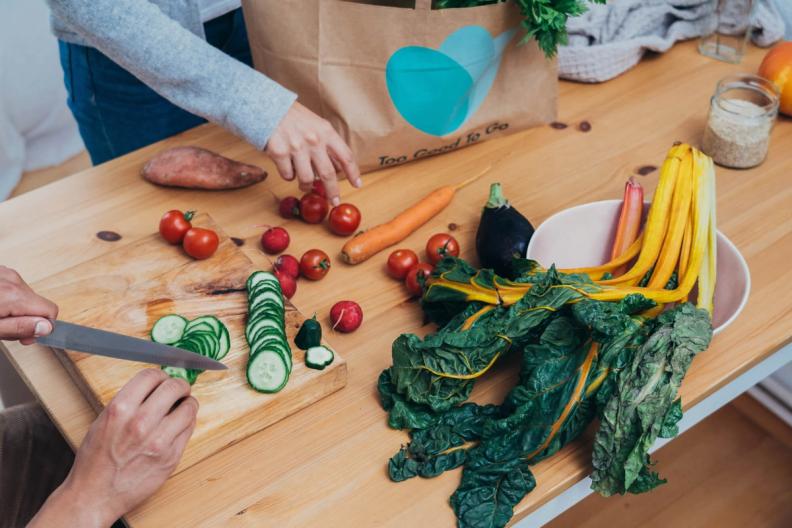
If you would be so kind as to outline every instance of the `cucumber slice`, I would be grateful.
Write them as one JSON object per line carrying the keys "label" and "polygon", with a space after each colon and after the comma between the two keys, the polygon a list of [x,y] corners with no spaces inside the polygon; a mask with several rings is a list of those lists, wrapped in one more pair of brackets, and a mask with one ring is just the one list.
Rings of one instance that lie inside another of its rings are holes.
{"label": "cucumber slice", "polygon": [[275,351],[264,350],[250,358],[246,371],[248,383],[254,390],[265,393],[275,393],[280,391],[287,383],[289,376],[289,371],[285,359]]}
{"label": "cucumber slice", "polygon": [[254,297],[249,304],[249,312],[253,313],[257,311],[258,307],[262,306],[269,301],[279,306],[283,311],[285,307],[281,293],[267,290],[262,292]]}
{"label": "cucumber slice", "polygon": [[251,325],[246,327],[246,337],[249,343],[254,341],[256,334],[260,331],[266,328],[272,328],[281,332],[284,332],[284,328],[281,320],[270,317],[266,317],[259,319]]}
{"label": "cucumber slice", "polygon": [[150,334],[151,340],[158,343],[170,345],[179,341],[182,337],[189,322],[184,317],[177,315],[166,315],[158,320],[152,328]]}
{"label": "cucumber slice", "polygon": [[334,352],[325,346],[317,346],[311,348],[306,351],[305,359],[305,363],[307,367],[318,370],[322,370],[333,362],[334,358]]}
{"label": "cucumber slice", "polygon": [[188,369],[179,367],[167,366],[163,366],[162,370],[166,372],[170,377],[175,378],[180,378],[185,380],[191,385],[193,385],[197,379],[198,375],[198,371],[192,369]]}
{"label": "cucumber slice", "polygon": [[259,283],[264,282],[270,282],[279,283],[278,279],[271,272],[257,271],[252,274],[248,279],[246,284],[248,292],[254,289]]}
{"label": "cucumber slice", "polygon": [[230,350],[230,335],[226,326],[222,324],[221,329],[221,334],[219,340],[219,348],[216,359],[221,360],[227,355]]}
{"label": "cucumber slice", "polygon": [[196,321],[191,321],[186,327],[184,335],[187,336],[197,332],[205,332],[215,334],[216,332],[214,326],[204,322],[201,322],[197,324],[192,324]]}
{"label": "cucumber slice", "polygon": [[211,331],[217,335],[221,332],[221,327],[224,326],[216,317],[210,316],[201,316],[189,322],[187,326],[186,331],[190,331],[190,329],[199,326],[208,327]]}

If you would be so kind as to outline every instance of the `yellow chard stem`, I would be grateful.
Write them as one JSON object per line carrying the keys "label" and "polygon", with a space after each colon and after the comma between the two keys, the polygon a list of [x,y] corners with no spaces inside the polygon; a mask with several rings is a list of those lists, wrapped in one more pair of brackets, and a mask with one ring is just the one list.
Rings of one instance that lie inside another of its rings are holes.
{"label": "yellow chard stem", "polygon": [[706,159],[706,169],[708,173],[709,185],[710,207],[709,221],[707,241],[699,282],[699,289],[697,303],[697,307],[707,310],[711,317],[713,312],[713,302],[716,279],[717,268],[716,264],[717,254],[717,238],[716,205],[715,178],[714,165],[711,159]]}
{"label": "yellow chard stem", "polygon": [[[694,159],[693,152],[689,151],[684,154],[674,194],[669,224],[659,257],[656,263],[650,280],[647,285],[648,288],[664,288],[670,279],[680,257],[681,245],[691,206],[693,180],[696,175],[694,171]],[[703,170],[702,166],[696,166],[696,170]]]}
{"label": "yellow chard stem", "polygon": [[623,275],[615,279],[600,281],[604,285],[613,285],[639,282],[655,263],[658,257],[667,227],[669,215],[682,157],[691,147],[685,143],[672,148],[663,164],[658,185],[649,210],[644,230],[643,243],[639,256],[632,268]]}

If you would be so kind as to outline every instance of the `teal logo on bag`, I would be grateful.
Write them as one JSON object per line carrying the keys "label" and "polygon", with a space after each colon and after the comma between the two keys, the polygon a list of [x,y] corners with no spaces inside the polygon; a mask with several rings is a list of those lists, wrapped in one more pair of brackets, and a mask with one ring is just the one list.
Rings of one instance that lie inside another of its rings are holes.
{"label": "teal logo on bag", "polygon": [[389,58],[386,69],[386,82],[392,102],[404,119],[417,129],[435,136],[444,136],[457,130],[476,112],[490,91],[499,69],[504,50],[515,34],[517,29],[509,30],[494,38],[485,28],[478,26],[465,26],[450,34],[438,49],[415,46],[402,47]]}

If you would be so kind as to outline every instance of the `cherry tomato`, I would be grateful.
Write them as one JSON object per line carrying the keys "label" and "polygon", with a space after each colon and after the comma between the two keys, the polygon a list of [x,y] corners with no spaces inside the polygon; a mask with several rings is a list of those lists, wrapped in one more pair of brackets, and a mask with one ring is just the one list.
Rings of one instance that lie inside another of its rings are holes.
{"label": "cherry tomato", "polygon": [[291,241],[288,233],[283,227],[273,227],[268,229],[262,234],[261,241],[262,249],[269,254],[276,254],[280,253],[286,249]]}
{"label": "cherry tomato", "polygon": [[330,260],[326,253],[317,249],[313,249],[306,252],[302,257],[300,261],[300,271],[303,276],[311,280],[320,280],[327,274],[331,266]]}
{"label": "cherry tomato", "polygon": [[192,226],[190,222],[196,212],[188,210],[185,214],[178,210],[171,210],[164,214],[160,221],[159,228],[159,232],[164,239],[171,244],[176,245],[182,242],[186,233],[189,231]]}
{"label": "cherry tomato", "polygon": [[219,239],[216,233],[211,230],[200,228],[191,228],[186,234],[183,241],[183,246],[186,253],[195,259],[202,260],[211,257],[217,250],[219,243]]}
{"label": "cherry tomato", "polygon": [[455,238],[448,234],[440,233],[432,236],[428,241],[426,247],[426,252],[428,260],[434,265],[447,256],[458,256],[460,251],[459,245]]}
{"label": "cherry tomato", "polygon": [[332,232],[338,235],[344,236],[348,236],[355,233],[359,226],[361,221],[361,214],[358,208],[352,204],[344,203],[335,207],[330,211],[329,218],[329,225]]}
{"label": "cherry tomato", "polygon": [[327,199],[316,193],[308,193],[301,198],[299,206],[300,215],[304,221],[310,224],[317,224],[322,222],[327,215],[329,207]]}
{"label": "cherry tomato", "polygon": [[281,270],[276,270],[274,274],[278,280],[284,297],[291,299],[296,292],[297,287],[297,283],[295,278],[289,275]]}
{"label": "cherry tomato", "polygon": [[403,280],[406,276],[410,269],[419,263],[418,255],[413,251],[409,249],[400,249],[391,253],[387,262],[387,270],[389,275],[393,278],[399,280]]}
{"label": "cherry tomato", "polygon": [[319,195],[324,198],[327,198],[327,192],[323,181],[319,180],[315,180],[312,187],[311,192]]}
{"label": "cherry tomato", "polygon": [[279,205],[279,213],[283,218],[288,219],[299,218],[300,214],[299,204],[300,202],[298,198],[293,196],[289,196],[282,199]]}
{"label": "cherry tomato", "polygon": [[423,292],[421,284],[419,280],[419,275],[423,276],[424,280],[431,274],[434,268],[431,264],[425,263],[419,263],[412,267],[407,274],[405,280],[405,284],[408,291],[414,296],[421,296]]}
{"label": "cherry tomato", "polygon": [[292,255],[285,254],[278,257],[274,264],[274,270],[279,271],[288,275],[295,279],[299,277],[300,270],[299,269],[299,261]]}

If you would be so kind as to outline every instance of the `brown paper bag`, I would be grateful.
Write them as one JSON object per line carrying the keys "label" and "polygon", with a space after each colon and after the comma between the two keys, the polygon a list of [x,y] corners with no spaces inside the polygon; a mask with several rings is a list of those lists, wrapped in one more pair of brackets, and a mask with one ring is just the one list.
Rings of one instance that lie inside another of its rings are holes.
{"label": "brown paper bag", "polygon": [[555,62],[547,59],[533,41],[521,45],[520,13],[512,2],[468,8],[431,10],[431,0],[417,0],[414,8],[392,7],[337,0],[242,0],[255,68],[298,94],[300,102],[330,121],[348,142],[364,172],[454,150],[492,137],[553,121],[556,112],[557,76]]}

